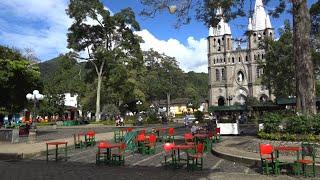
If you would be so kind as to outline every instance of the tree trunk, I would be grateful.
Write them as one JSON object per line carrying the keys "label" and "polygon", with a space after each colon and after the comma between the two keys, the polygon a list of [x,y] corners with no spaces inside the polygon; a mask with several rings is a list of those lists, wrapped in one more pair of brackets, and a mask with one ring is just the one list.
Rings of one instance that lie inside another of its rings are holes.
{"label": "tree trunk", "polygon": [[170,93],[167,93],[167,114],[169,117],[170,113]]}
{"label": "tree trunk", "polygon": [[292,0],[293,6],[293,44],[294,58],[296,65],[296,87],[297,101],[296,103],[297,111],[308,115],[316,113],[315,90],[314,72],[313,63],[311,57],[311,50],[310,35],[311,25],[310,16],[306,0]]}
{"label": "tree trunk", "polygon": [[100,74],[98,74],[97,85],[97,91],[96,106],[96,112],[95,114],[97,123],[99,120],[100,122],[100,101],[101,87],[102,75]]}

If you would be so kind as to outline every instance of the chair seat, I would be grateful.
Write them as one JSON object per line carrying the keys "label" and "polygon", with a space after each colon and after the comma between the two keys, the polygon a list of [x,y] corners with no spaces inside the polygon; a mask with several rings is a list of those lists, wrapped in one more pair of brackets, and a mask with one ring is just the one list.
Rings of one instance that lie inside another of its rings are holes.
{"label": "chair seat", "polygon": [[116,153],[112,153],[112,156],[123,156],[124,154],[124,152],[120,152]]}
{"label": "chair seat", "polygon": [[154,147],[156,145],[152,143],[149,143],[144,145],[147,147]]}
{"label": "chair seat", "polygon": [[203,156],[203,154],[199,153],[194,154],[188,155],[189,157],[194,158],[202,158]]}
{"label": "chair seat", "polygon": [[195,145],[195,143],[193,142],[186,142],[187,145]]}
{"label": "chair seat", "polygon": [[314,161],[307,159],[303,159],[296,161],[299,163],[306,164],[310,164],[314,163]]}
{"label": "chair seat", "polygon": [[271,157],[269,158],[262,158],[262,160],[271,161],[276,159],[272,159]]}

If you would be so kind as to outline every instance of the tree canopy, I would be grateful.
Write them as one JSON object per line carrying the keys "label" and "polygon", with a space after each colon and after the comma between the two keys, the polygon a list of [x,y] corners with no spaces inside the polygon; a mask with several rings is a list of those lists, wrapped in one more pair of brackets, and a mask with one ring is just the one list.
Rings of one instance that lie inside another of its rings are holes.
{"label": "tree canopy", "polygon": [[21,54],[22,53],[18,50],[2,46],[0,46],[0,108],[1,113],[13,113],[20,112],[27,104],[26,94],[31,93],[34,89],[42,90],[42,85],[40,81],[40,74],[38,65],[36,63],[29,60]]}
{"label": "tree canopy", "polygon": [[97,0],[71,0],[67,12],[70,18],[75,20],[69,29],[68,36],[68,47],[72,49],[77,53],[83,51],[87,53],[88,57],[81,56],[77,55],[77,58],[86,60],[91,64],[97,78],[96,109],[96,119],[100,120],[100,106],[101,90],[103,79],[106,77],[110,79],[111,69],[117,66],[119,71],[119,64],[123,63],[132,65],[134,67],[142,61],[142,54],[140,48],[141,39],[137,36],[133,34],[133,30],[140,30],[139,24],[135,19],[134,12],[129,8],[121,10],[120,12],[113,15],[106,9],[101,1]]}

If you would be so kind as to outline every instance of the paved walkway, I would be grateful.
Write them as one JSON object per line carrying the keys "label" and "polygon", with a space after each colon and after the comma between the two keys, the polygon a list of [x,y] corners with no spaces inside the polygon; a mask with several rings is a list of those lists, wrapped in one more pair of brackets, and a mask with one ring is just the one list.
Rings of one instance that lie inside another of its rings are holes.
{"label": "paved walkway", "polygon": [[[72,137],[68,137],[70,138],[66,138],[51,140],[43,142],[38,142],[30,144],[30,143],[7,144],[1,144],[0,150],[0,154],[13,154],[22,155],[24,159],[38,154],[43,152],[46,151],[46,147],[45,142],[52,142],[56,141],[63,142],[68,142],[68,146],[70,146],[74,145],[74,138]],[[102,133],[96,134],[96,137],[97,141],[112,139],[113,137],[113,132],[109,132],[105,133]],[[50,150],[56,148],[53,146],[49,146],[49,148]]]}
{"label": "paved walkway", "polygon": [[[213,153],[221,157],[226,158],[232,160],[236,160],[247,163],[252,164],[256,164],[260,163],[259,144],[260,143],[269,143],[274,145],[275,146],[281,145],[294,146],[300,146],[300,144],[296,142],[287,142],[275,141],[261,140],[252,136],[229,136],[225,137],[222,137],[222,142],[215,144],[213,148]],[[287,153],[281,153],[280,151],[280,160],[289,162],[293,162],[296,158],[296,154],[294,153],[289,154]],[[320,166],[320,159],[316,157],[317,166]]]}

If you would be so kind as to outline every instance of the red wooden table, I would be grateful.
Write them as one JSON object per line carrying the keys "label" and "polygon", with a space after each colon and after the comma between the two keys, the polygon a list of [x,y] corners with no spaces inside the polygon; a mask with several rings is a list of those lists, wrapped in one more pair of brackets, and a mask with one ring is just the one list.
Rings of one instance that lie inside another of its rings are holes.
{"label": "red wooden table", "polygon": [[195,146],[193,145],[186,145],[183,144],[179,145],[174,145],[172,148],[174,155],[176,154],[175,152],[177,151],[178,158],[178,162],[180,162],[181,158],[180,157],[180,150],[190,150],[195,148]]}
{"label": "red wooden table", "polygon": [[99,145],[101,146],[98,146],[98,153],[100,154],[102,149],[106,149],[107,159],[109,162],[111,159],[111,149],[114,148],[119,148],[121,147],[121,143],[114,144],[107,142],[103,143],[99,143],[99,144],[103,144],[103,146]]}
{"label": "red wooden table", "polygon": [[300,157],[299,154],[300,154],[299,151],[301,151],[302,148],[301,147],[293,146],[276,146],[278,147],[274,147],[274,150],[276,151],[276,155],[277,159],[279,156],[279,152],[297,152],[297,159],[298,161]]}
{"label": "red wooden table", "polygon": [[208,135],[210,134],[204,133],[206,134],[194,134],[194,136],[195,138],[204,139],[210,136]]}
{"label": "red wooden table", "polygon": [[50,154],[49,155],[48,149],[49,145],[52,145],[56,147],[55,150],[55,160],[58,161],[58,149],[59,145],[65,145],[65,157],[62,159],[65,159],[67,162],[67,142],[47,142],[46,145],[46,160],[48,163],[49,158],[48,158]]}

